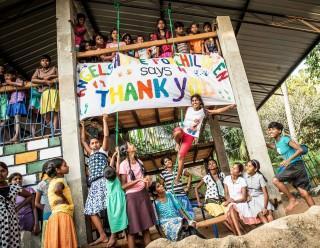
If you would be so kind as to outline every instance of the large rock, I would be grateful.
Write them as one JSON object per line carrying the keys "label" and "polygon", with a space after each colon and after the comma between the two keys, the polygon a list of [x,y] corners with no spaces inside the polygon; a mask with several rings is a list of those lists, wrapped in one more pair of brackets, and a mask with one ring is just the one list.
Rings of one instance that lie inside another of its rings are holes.
{"label": "large rock", "polygon": [[320,206],[313,206],[306,213],[287,216],[276,220],[272,222],[261,226],[253,230],[247,234],[239,237],[231,235],[223,238],[204,240],[194,236],[189,237],[179,242],[171,242],[165,239],[158,239],[149,244],[146,248],[193,248],[197,247],[210,248],[228,248],[232,247],[247,248],[259,248],[266,247],[283,248],[281,247],[290,248],[296,248],[300,247],[307,248],[320,248]]}

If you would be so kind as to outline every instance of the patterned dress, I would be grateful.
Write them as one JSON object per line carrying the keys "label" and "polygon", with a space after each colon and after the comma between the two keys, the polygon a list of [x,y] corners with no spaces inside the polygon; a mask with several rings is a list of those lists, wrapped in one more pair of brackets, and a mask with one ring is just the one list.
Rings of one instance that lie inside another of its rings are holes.
{"label": "patterned dress", "polygon": [[98,151],[91,154],[88,160],[89,172],[89,177],[88,182],[89,180],[90,187],[88,195],[85,206],[84,215],[95,215],[106,209],[106,199],[107,193],[106,184],[106,180],[104,177],[104,168],[108,165],[107,154],[102,148]]}
{"label": "patterned dress", "polygon": [[155,201],[155,205],[159,224],[167,239],[169,240],[176,241],[178,237],[178,234],[181,228],[183,219],[180,216],[178,212],[181,207],[170,192],[166,192],[166,200],[167,201],[163,202],[157,200]]}
{"label": "patterned dress", "polygon": [[19,223],[17,214],[15,210],[16,205],[15,203],[17,194],[22,191],[22,187],[15,185],[11,185],[7,187],[0,188],[0,248],[20,248],[20,234]]}

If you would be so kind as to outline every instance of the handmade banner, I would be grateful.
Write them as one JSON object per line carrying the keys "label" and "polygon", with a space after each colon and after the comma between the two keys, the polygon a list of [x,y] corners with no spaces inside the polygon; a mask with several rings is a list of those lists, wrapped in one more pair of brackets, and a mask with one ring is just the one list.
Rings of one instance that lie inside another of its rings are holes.
{"label": "handmade banner", "polygon": [[120,111],[153,108],[175,107],[182,106],[190,106],[190,96],[196,93],[201,95],[206,106],[231,104],[234,103],[234,98],[228,75],[228,72],[223,58],[217,54],[207,55],[177,54],[172,58],[137,59],[118,53],[112,63],[83,63],[78,65],[77,92],[80,109],[80,119],[96,116],[100,116],[104,113],[108,114]]}

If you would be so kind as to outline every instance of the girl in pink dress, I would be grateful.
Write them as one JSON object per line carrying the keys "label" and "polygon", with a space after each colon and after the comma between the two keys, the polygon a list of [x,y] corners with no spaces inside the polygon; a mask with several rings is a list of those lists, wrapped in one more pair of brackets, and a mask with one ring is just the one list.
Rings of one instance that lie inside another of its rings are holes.
{"label": "girl in pink dress", "polygon": [[75,45],[77,49],[79,49],[82,42],[84,42],[85,38],[84,37],[87,31],[85,25],[85,15],[81,13],[78,13],[77,16],[77,23],[74,27],[75,41]]}
{"label": "girl in pink dress", "polygon": [[[157,29],[156,33],[153,34],[151,38],[152,41],[156,40],[160,40],[167,39],[171,38],[172,36],[171,32],[167,30],[166,24],[165,20],[161,19],[158,19],[157,22]],[[173,54],[172,45],[162,45],[158,47],[157,48],[157,53],[156,57],[160,57],[162,58],[167,57],[171,57]]]}

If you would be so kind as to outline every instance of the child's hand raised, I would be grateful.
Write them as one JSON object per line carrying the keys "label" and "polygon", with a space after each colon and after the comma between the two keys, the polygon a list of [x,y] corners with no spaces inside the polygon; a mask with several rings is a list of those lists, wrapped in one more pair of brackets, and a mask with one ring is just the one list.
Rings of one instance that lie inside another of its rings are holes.
{"label": "child's hand raised", "polygon": [[108,114],[104,113],[106,114],[103,114],[103,120],[107,120],[108,118]]}

